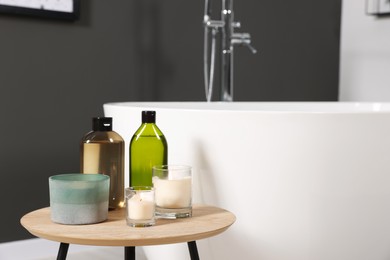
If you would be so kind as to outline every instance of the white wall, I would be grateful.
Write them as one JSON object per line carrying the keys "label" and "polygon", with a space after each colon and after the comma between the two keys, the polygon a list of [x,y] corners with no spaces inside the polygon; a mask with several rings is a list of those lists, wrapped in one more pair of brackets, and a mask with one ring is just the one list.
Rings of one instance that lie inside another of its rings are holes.
{"label": "white wall", "polygon": [[340,86],[339,101],[390,101],[390,16],[380,18],[366,14],[365,5],[366,0],[343,0],[342,7],[341,40],[340,57],[341,61],[340,66]]}

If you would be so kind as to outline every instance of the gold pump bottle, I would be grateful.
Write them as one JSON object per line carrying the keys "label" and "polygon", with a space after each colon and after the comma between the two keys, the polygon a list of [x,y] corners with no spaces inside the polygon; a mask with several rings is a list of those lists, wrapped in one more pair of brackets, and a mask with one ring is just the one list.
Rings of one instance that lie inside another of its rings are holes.
{"label": "gold pump bottle", "polygon": [[92,131],[89,132],[82,138],[80,146],[80,168],[81,172],[86,174],[97,173],[104,174],[110,176],[109,208],[110,210],[124,207],[124,140],[119,134],[112,130],[112,118],[108,117],[96,117],[92,119]]}

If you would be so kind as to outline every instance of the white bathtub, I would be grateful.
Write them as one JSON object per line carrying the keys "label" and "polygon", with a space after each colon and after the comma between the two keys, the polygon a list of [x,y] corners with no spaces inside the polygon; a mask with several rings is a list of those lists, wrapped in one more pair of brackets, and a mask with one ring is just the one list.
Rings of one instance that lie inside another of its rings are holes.
{"label": "white bathtub", "polygon": [[[228,231],[214,238],[197,242],[201,259],[225,260],[230,259],[293,260],[363,260],[390,259],[390,103],[299,103],[239,103],[167,103],[112,103],[104,105],[105,115],[113,117],[114,130],[121,134],[128,144],[131,137],[141,123],[141,110],[157,110],[157,125],[165,133],[169,148],[169,164],[188,164],[195,167],[194,201],[215,205],[227,209],[236,215],[237,221]],[[185,259],[188,254],[184,245],[174,245],[181,250],[163,247],[146,248],[148,259],[156,259],[164,253],[164,259]],[[175,252],[176,256],[168,256],[169,252]],[[125,166],[128,172],[128,159]]]}

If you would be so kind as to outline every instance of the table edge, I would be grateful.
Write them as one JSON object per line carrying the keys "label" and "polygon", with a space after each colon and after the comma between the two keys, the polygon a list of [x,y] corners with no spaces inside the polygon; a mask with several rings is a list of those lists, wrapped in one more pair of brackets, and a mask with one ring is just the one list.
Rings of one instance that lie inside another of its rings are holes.
{"label": "table edge", "polygon": [[149,238],[145,243],[145,241],[141,242],[138,240],[133,240],[125,241],[122,239],[112,240],[110,241],[106,239],[101,240],[97,239],[91,240],[90,238],[86,239],[80,238],[74,238],[66,237],[59,235],[49,235],[45,233],[42,233],[26,226],[24,222],[26,216],[36,211],[37,211],[49,208],[49,207],[38,209],[30,212],[24,215],[20,220],[21,225],[30,233],[35,236],[41,238],[53,241],[71,244],[87,245],[104,246],[141,246],[158,245],[180,243],[198,240],[216,236],[222,233],[228,229],[231,225],[235,223],[236,219],[235,215],[229,211],[224,209],[208,205],[202,204],[196,204],[196,206],[201,207],[211,207],[219,209],[225,211],[230,214],[231,219],[230,224],[218,229],[197,234],[185,235],[174,237],[169,237],[161,244],[161,238],[157,238],[153,239]]}

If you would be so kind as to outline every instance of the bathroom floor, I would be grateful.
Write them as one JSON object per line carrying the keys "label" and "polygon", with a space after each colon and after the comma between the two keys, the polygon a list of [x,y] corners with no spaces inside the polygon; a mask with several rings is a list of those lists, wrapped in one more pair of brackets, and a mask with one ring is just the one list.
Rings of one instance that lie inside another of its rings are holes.
{"label": "bathroom floor", "polygon": [[[17,259],[30,260],[51,260],[56,258],[60,243],[37,238],[30,239],[5,243],[0,243],[0,259],[12,259],[19,260]],[[71,244],[68,250],[67,260],[83,260],[87,259],[102,260],[110,259],[111,260],[124,260],[124,247],[101,247],[93,246],[75,245]],[[141,248],[136,248],[136,260],[146,260],[145,254]]]}
{"label": "bathroom floor", "polygon": [[[83,260],[87,259],[102,260],[110,259],[114,260],[119,259],[123,260],[124,258],[124,252],[123,248],[109,247],[95,248],[87,249],[82,251],[76,252],[71,253],[71,246],[68,251],[67,260]],[[50,260],[54,259],[53,256],[49,256],[51,257],[46,257],[35,259],[33,260]]]}

